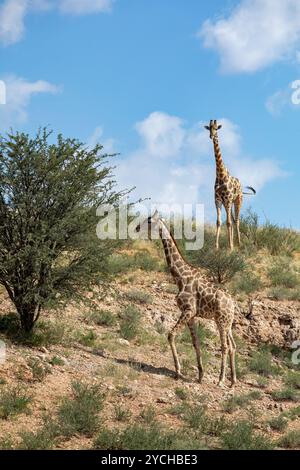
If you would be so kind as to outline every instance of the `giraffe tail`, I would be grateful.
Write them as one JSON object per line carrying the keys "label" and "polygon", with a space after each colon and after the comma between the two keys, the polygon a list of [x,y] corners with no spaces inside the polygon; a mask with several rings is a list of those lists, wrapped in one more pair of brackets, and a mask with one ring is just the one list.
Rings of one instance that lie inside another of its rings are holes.
{"label": "giraffe tail", "polygon": [[256,195],[256,190],[252,187],[248,186],[245,188],[251,191],[250,193],[248,192],[243,192],[244,195]]}

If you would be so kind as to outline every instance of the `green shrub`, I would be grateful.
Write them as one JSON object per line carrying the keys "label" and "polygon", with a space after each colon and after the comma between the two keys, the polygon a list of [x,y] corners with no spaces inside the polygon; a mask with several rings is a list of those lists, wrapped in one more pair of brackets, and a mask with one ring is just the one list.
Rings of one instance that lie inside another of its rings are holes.
{"label": "green shrub", "polygon": [[288,424],[288,420],[285,416],[281,415],[278,416],[269,420],[268,423],[272,430],[280,432],[282,432],[287,428]]}
{"label": "green shrub", "polygon": [[283,259],[278,261],[269,269],[268,274],[269,277],[273,286],[278,287],[282,286],[291,289],[299,286],[299,276],[294,272],[290,263]]}
{"label": "green shrub", "polygon": [[290,449],[300,448],[300,430],[294,430],[289,432],[279,440],[278,445],[283,448]]}
{"label": "green shrub", "polygon": [[186,423],[190,428],[195,429],[201,432],[201,430],[203,431],[207,424],[206,406],[202,404],[197,404],[199,405],[188,406],[187,405],[184,411],[183,418]]}
{"label": "green shrub", "polygon": [[120,332],[121,336],[125,339],[130,340],[134,339],[138,335],[140,325],[141,315],[140,311],[133,305],[129,305],[122,310],[121,315],[120,328]]}
{"label": "green shrub", "polygon": [[51,417],[45,417],[43,426],[39,429],[34,431],[24,431],[20,433],[21,441],[16,448],[19,450],[51,450],[56,444],[57,439],[59,432],[57,424]]}
{"label": "green shrub", "polygon": [[216,284],[223,284],[229,282],[239,272],[243,271],[246,265],[243,257],[237,252],[229,252],[226,250],[216,250],[214,246],[206,245],[203,249],[198,251],[194,251],[189,255],[192,262],[197,266],[206,270]]}
{"label": "green shrub", "polygon": [[131,416],[131,412],[120,405],[116,405],[114,408],[115,419],[118,421],[122,422],[126,422],[130,417]]}
{"label": "green shrub", "polygon": [[131,256],[124,254],[113,254],[109,257],[108,264],[108,270],[112,275],[116,275],[128,272],[134,268],[134,258]]}
{"label": "green shrub", "polygon": [[295,231],[290,229],[282,228],[278,226],[267,221],[264,225],[259,232],[259,247],[268,249],[269,253],[273,256],[284,255],[291,256],[295,252],[299,250],[300,244],[300,238],[299,234]]}
{"label": "green shrub", "polygon": [[293,230],[280,227],[267,221],[266,223],[260,226],[258,215],[249,209],[241,218],[240,228],[244,245],[255,250],[263,249],[267,249],[270,254],[274,256],[281,255],[291,256],[295,252],[299,250],[300,244],[300,234]]}
{"label": "green shrub", "polygon": [[34,381],[41,382],[44,380],[47,375],[47,374],[51,372],[49,365],[43,363],[40,359],[34,358],[30,358],[27,363],[31,369]]}
{"label": "green shrub", "polygon": [[300,418],[300,406],[296,406],[296,407],[290,409],[286,412],[284,412],[284,416],[285,416],[290,419],[293,420]]}
{"label": "green shrub", "polygon": [[138,302],[142,304],[150,304],[153,302],[153,298],[152,297],[149,293],[143,291],[135,290],[137,289],[127,292],[126,295],[127,299],[134,302]]}
{"label": "green shrub", "polygon": [[269,383],[269,382],[268,378],[263,376],[259,376],[259,378],[258,376],[256,380],[257,382],[257,386],[262,389],[268,388],[267,387]]}
{"label": "green shrub", "polygon": [[102,310],[92,312],[88,315],[85,317],[89,323],[91,323],[95,324],[99,326],[112,326],[115,324],[116,320],[115,315],[111,312],[108,310],[104,310],[100,309]]}
{"label": "green shrub", "polygon": [[294,371],[289,371],[287,375],[284,380],[286,385],[295,389],[300,389],[300,372]]}
{"label": "green shrub", "polygon": [[154,422],[156,414],[155,408],[151,405],[149,405],[143,409],[140,414],[140,416],[142,419],[146,424],[150,424]]}
{"label": "green shrub", "polygon": [[251,371],[255,372],[263,376],[267,377],[278,374],[280,372],[279,371],[278,367],[274,366],[272,362],[272,353],[267,350],[263,349],[259,351],[258,351],[253,354],[251,359],[249,363],[249,367]]}
{"label": "green shrub", "polygon": [[284,389],[275,391],[272,392],[272,396],[275,401],[292,401],[296,402],[300,400],[300,393],[295,390],[294,388],[290,387],[285,387]]}
{"label": "green shrub", "polygon": [[153,258],[147,251],[143,252],[139,252],[135,254],[134,260],[135,266],[145,271],[159,271],[161,270],[161,266],[159,261],[157,258]]}
{"label": "green shrub", "polygon": [[12,416],[23,413],[28,411],[28,407],[32,400],[32,397],[25,392],[27,391],[22,390],[19,385],[15,387],[0,390],[0,419],[7,419]]}
{"label": "green shrub", "polygon": [[78,338],[78,342],[83,345],[89,347],[93,346],[95,342],[97,339],[97,334],[92,330],[91,330],[86,333],[84,333],[80,334]]}
{"label": "green shrub", "polygon": [[179,387],[178,386],[175,390],[175,395],[180,399],[184,401],[185,400],[188,398],[188,394],[186,389]]}
{"label": "green shrub", "polygon": [[11,436],[7,436],[5,437],[0,439],[0,450],[15,450],[15,443]]}
{"label": "green shrub", "polygon": [[[205,344],[205,343],[207,339],[212,337],[212,335],[211,331],[200,323],[196,323],[196,332],[198,337],[201,344]],[[189,328],[186,326],[183,331],[178,337],[178,341],[186,344],[191,345],[191,334]]]}
{"label": "green shrub", "polygon": [[57,356],[53,356],[50,361],[49,361],[51,365],[55,366],[55,365],[59,366],[63,366],[65,364],[64,360]]}
{"label": "green shrub", "polygon": [[72,387],[72,397],[64,399],[58,410],[58,421],[61,434],[67,437],[69,437],[77,433],[90,437],[97,429],[99,424],[98,414],[102,408],[104,397],[99,388],[99,386],[86,384],[82,382],[73,382]]}
{"label": "green shrub", "polygon": [[300,289],[291,289],[283,287],[276,287],[269,290],[269,297],[270,297],[276,300],[283,300],[296,301],[300,300]]}
{"label": "green shrub", "polygon": [[190,436],[182,436],[182,433],[171,432],[166,430],[156,423],[147,426],[136,424],[130,426],[123,430],[115,430],[103,429],[94,441],[94,449],[101,450],[157,450],[178,450],[182,449],[189,450],[194,450],[202,448],[201,444]]}
{"label": "green shrub", "polygon": [[224,449],[231,450],[271,450],[275,447],[274,443],[264,436],[254,431],[253,424],[246,421],[238,421],[228,431],[222,434],[221,439]]}
{"label": "green shrub", "polygon": [[252,400],[259,400],[261,397],[261,393],[258,391],[254,391],[244,395],[233,395],[226,400],[223,405],[224,412],[225,411],[229,413],[232,413],[238,409],[239,408],[245,408],[250,404]]}
{"label": "green shrub", "polygon": [[255,292],[259,291],[263,286],[263,284],[260,278],[255,274],[247,270],[243,272],[239,275],[234,283],[233,288],[235,292],[235,293],[242,292],[243,292],[248,295]]}

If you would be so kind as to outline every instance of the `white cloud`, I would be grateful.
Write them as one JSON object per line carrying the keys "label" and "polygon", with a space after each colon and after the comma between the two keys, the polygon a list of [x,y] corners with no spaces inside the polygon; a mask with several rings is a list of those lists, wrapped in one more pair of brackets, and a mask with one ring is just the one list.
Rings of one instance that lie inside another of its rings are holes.
{"label": "white cloud", "polygon": [[20,41],[24,35],[25,29],[25,19],[28,14],[34,12],[46,11],[55,9],[65,14],[82,15],[97,13],[108,12],[111,10],[114,0],[5,0],[0,5],[0,42],[5,45],[9,45]]}
{"label": "white cloud", "polygon": [[11,75],[4,78],[4,80],[6,87],[6,104],[0,107],[0,122],[1,128],[6,128],[17,123],[26,122],[28,116],[27,111],[28,106],[32,97],[37,94],[44,93],[57,94],[61,88],[46,81],[40,80],[34,82],[30,82],[22,78]]}
{"label": "white cloud", "polygon": [[145,120],[136,124],[136,129],[144,142],[146,149],[149,154],[158,155],[162,158],[176,155],[182,145],[185,133],[182,120],[176,117],[160,112],[154,112],[148,116]]}
{"label": "white cloud", "polygon": [[103,12],[107,12],[111,10],[112,6],[112,0],[61,0],[59,7],[62,12],[67,13],[75,14],[76,15],[87,14]]}
{"label": "white cloud", "polygon": [[[209,138],[208,131],[204,129],[204,122],[200,122],[191,127],[186,126],[183,120],[178,117],[155,111],[142,121],[136,124],[135,127],[141,139],[140,147],[126,158],[120,158],[117,165],[116,176],[121,188],[137,186],[134,195],[136,199],[150,197],[152,203],[171,203],[175,204],[192,203],[204,203],[206,216],[210,220],[215,217],[214,198],[213,190],[215,177],[215,162],[212,142]],[[278,164],[270,159],[255,159],[243,156],[241,146],[241,138],[238,127],[228,119],[220,119],[223,126],[219,137],[224,160],[232,175],[239,177],[244,185],[250,185],[260,191],[267,182],[284,175]]]}
{"label": "white cloud", "polygon": [[88,139],[87,144],[90,149],[94,148],[97,144],[101,144],[103,147],[103,151],[110,154],[115,153],[115,140],[111,138],[104,138],[104,132],[102,127],[98,125],[90,137]]}
{"label": "white cloud", "polygon": [[24,31],[24,20],[27,10],[28,4],[28,0],[7,0],[2,4],[0,6],[0,40],[4,45],[8,45],[14,43],[18,41],[23,37]]}
{"label": "white cloud", "polygon": [[229,16],[215,21],[207,20],[202,26],[198,34],[203,41],[206,48],[214,49],[219,53],[222,72],[254,72],[278,61],[291,57],[297,57],[297,50],[300,45],[300,0],[242,0]]}

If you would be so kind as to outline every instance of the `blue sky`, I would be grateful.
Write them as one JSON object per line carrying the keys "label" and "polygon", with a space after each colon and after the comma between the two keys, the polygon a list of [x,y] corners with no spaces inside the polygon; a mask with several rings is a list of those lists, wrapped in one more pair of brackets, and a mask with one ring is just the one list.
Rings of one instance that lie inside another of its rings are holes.
{"label": "blue sky", "polygon": [[202,125],[213,118],[222,119],[223,127],[219,134],[225,162],[232,174],[258,189],[258,195],[245,202],[245,208],[251,205],[263,218],[264,214],[273,222],[299,228],[299,160],[298,141],[300,122],[299,106],[292,103],[291,83],[300,78],[300,2],[296,0],[213,0],[207,3],[196,0],[63,0],[0,0],[0,78],[7,84],[7,105],[0,105],[0,128],[3,133],[10,126],[16,129],[34,132],[38,126],[48,125],[57,132],[76,137],[90,144],[100,141],[107,151],[121,152],[117,162],[116,175],[121,186],[137,186],[136,196],[152,197],[153,202],[199,202],[205,204],[207,220],[215,220],[213,190],[215,173],[212,143]]}

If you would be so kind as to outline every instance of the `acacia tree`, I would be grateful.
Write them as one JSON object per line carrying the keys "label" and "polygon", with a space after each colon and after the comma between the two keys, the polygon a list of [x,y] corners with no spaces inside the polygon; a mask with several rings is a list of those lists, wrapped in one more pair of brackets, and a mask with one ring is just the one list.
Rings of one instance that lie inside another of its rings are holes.
{"label": "acacia tree", "polygon": [[53,143],[52,134],[44,130],[38,132],[34,138],[24,133],[12,133],[0,139],[0,283],[4,286],[20,317],[22,329],[27,332],[31,330],[45,307],[83,292],[89,287],[105,280],[107,275],[107,259],[117,242],[99,240],[96,235],[96,208],[101,204],[109,204],[116,205],[125,192],[116,192],[111,169],[107,162],[109,156],[102,153],[102,145],[97,145],[91,150],[75,139],[65,139],[60,134]]}

